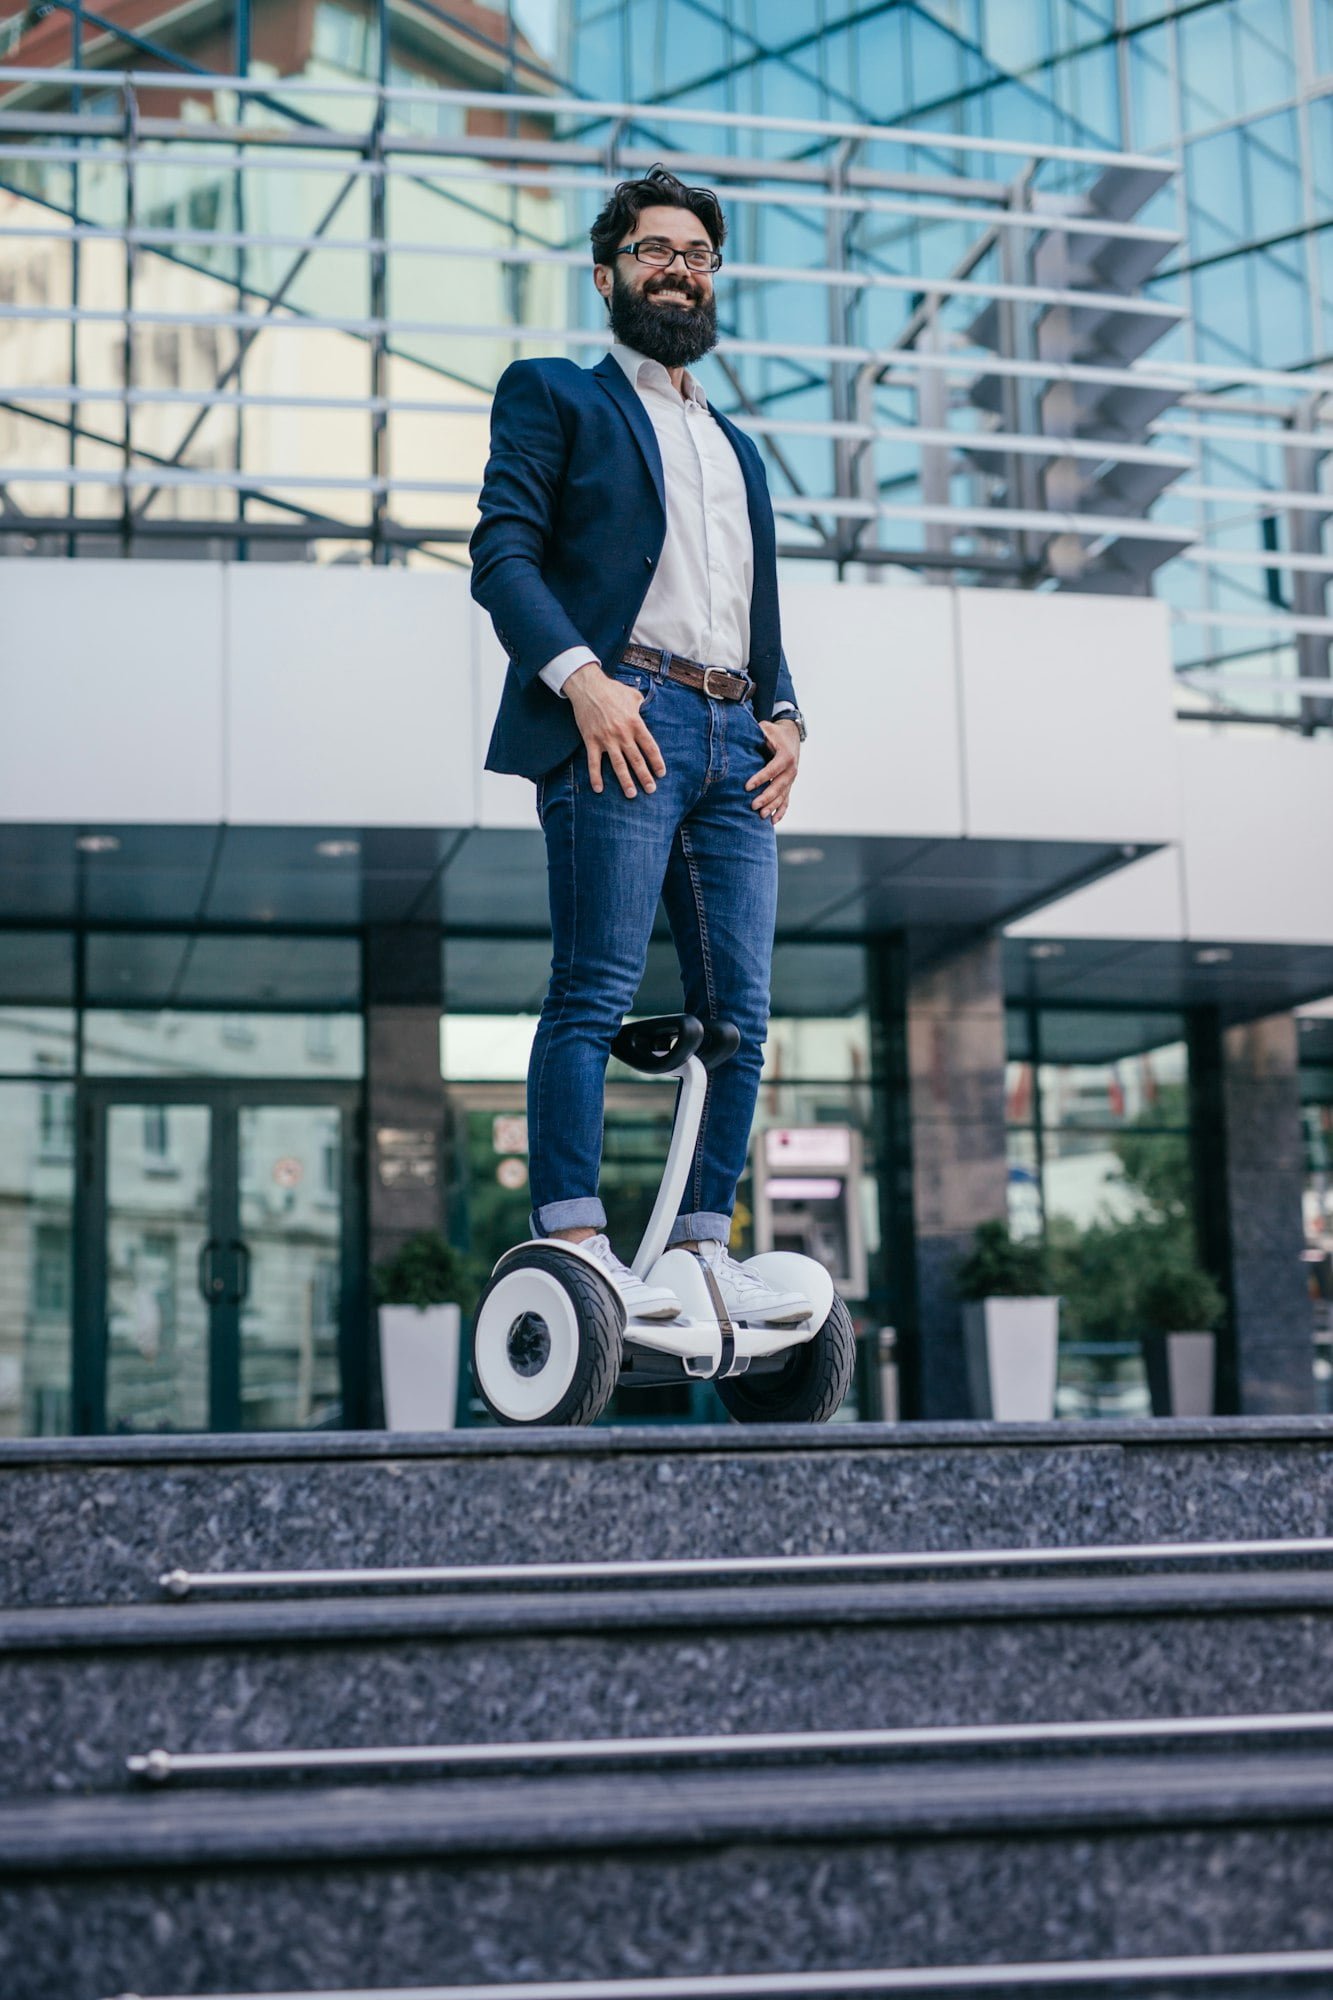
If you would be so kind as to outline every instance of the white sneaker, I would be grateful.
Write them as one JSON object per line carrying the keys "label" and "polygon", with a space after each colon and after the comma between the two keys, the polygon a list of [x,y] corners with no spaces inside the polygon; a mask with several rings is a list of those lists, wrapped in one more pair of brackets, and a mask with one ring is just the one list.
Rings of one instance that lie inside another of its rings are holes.
{"label": "white sneaker", "polygon": [[797,1292],[778,1292],[730,1256],[725,1245],[718,1240],[704,1239],[690,1246],[701,1256],[713,1273],[731,1318],[744,1323],[774,1326],[795,1325],[809,1318],[813,1309],[810,1300]]}
{"label": "white sneaker", "polygon": [[581,1241],[576,1247],[595,1260],[606,1273],[625,1306],[627,1318],[638,1320],[668,1320],[679,1316],[683,1310],[681,1301],[674,1292],[663,1286],[650,1286],[615,1254],[605,1233],[598,1233]]}

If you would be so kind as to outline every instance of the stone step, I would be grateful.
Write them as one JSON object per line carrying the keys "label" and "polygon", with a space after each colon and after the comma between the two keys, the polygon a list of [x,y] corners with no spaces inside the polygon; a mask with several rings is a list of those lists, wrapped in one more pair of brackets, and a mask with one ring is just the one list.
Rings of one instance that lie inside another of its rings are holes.
{"label": "stone step", "polygon": [[1003,1425],[652,1428],[575,1433],[474,1431],[427,1439],[382,1434],[5,1442],[0,1445],[0,1601],[7,1605],[130,1603],[153,1597],[163,1571],[634,1558],[1325,1535],[1333,1524],[1333,1420],[1297,1418],[1178,1423]]}
{"label": "stone step", "polygon": [[1333,1754],[1236,1750],[1225,1753],[934,1761],[914,1766],[866,1764],[474,1779],[379,1786],[289,1785],[256,1793],[213,1789],[13,1804],[0,1819],[0,1989],[34,2000],[102,2000],[117,1992],[301,1991],[460,1983],[887,1965],[909,1966],[1333,1948],[1333,1907],[1325,1893],[1333,1851]]}
{"label": "stone step", "polygon": [[637,1590],[572,1590],[30,1609],[0,1613],[0,1793],[120,1790],[129,1757],[156,1749],[197,1752],[779,1731],[1306,1711],[1332,1706],[1327,1664],[1333,1653],[1333,1575],[1320,1570],[1234,1569],[1215,1573],[954,1578]]}

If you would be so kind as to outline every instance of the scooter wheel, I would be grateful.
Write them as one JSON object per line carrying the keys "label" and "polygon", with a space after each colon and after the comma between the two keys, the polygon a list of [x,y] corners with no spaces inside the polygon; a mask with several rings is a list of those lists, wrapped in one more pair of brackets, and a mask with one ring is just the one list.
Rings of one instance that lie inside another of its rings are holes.
{"label": "scooter wheel", "polygon": [[591,1425],[606,1407],[615,1388],[621,1365],[624,1323],[624,1306],[610,1284],[583,1260],[559,1251],[536,1249],[502,1262],[479,1300],[473,1323],[473,1378],[487,1409],[501,1424]]}
{"label": "scooter wheel", "polygon": [[813,1338],[790,1349],[780,1370],[729,1377],[716,1382],[717,1394],[731,1418],[740,1423],[826,1423],[843,1403],[851,1383],[855,1359],[855,1331],[845,1304],[836,1295],[827,1317]]}

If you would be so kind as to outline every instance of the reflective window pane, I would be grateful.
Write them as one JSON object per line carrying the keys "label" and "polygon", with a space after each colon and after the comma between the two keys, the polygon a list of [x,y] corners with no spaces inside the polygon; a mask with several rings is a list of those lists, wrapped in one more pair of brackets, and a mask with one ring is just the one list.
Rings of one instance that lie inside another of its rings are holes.
{"label": "reflective window pane", "polygon": [[363,1070],[363,1019],[358,1015],[158,1013],[90,1011],[85,1020],[85,1072],[90,1075],[177,1077],[201,1076],[311,1078],[356,1078]]}
{"label": "reflective window pane", "polygon": [[0,1084],[0,1436],[59,1434],[69,1431],[73,1260],[74,1096],[70,1081]]}
{"label": "reflective window pane", "polygon": [[241,1308],[241,1374],[242,1426],[247,1429],[299,1429],[337,1420],[341,1405],[339,1354],[341,1310],[343,1158],[341,1116],[336,1108],[319,1106],[242,1106],[239,1112],[240,1202],[241,1237],[247,1251],[246,1296]]}
{"label": "reflective window pane", "polygon": [[209,1423],[209,1309],[200,1289],[200,1259],[206,1242],[210,1183],[211,1115],[205,1106],[118,1103],[109,1107],[107,1123],[106,1290],[106,1423],[108,1431],[206,1430]]}

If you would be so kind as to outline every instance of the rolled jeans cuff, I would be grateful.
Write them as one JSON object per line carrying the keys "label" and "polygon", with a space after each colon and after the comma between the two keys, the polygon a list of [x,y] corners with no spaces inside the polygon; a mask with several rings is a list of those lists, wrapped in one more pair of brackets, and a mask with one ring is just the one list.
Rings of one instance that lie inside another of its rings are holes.
{"label": "rolled jeans cuff", "polygon": [[530,1214],[529,1225],[534,1236],[545,1236],[562,1229],[589,1226],[596,1230],[604,1229],[607,1218],[603,1203],[597,1197],[585,1197],[546,1204]]}
{"label": "rolled jeans cuff", "polygon": [[700,1211],[678,1217],[672,1226],[667,1247],[674,1247],[682,1243],[706,1240],[718,1240],[725,1246],[729,1243],[732,1217],[721,1213]]}

